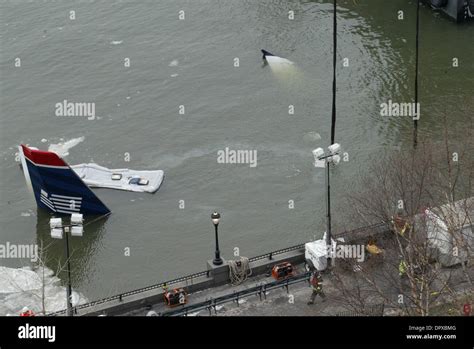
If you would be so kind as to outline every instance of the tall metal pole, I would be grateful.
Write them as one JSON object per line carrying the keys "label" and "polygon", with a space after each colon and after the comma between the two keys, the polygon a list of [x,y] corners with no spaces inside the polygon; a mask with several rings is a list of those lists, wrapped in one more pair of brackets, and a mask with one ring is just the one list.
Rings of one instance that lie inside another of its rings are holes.
{"label": "tall metal pole", "polygon": [[[326,244],[328,249],[328,253],[329,253],[331,245],[332,245],[331,240],[332,242],[331,225],[331,216],[330,209],[331,205],[330,200],[330,161],[329,163],[328,158],[327,156],[325,160],[326,164],[326,192],[327,190],[326,211],[327,224],[326,235]],[[330,258],[328,254],[328,259]]]}
{"label": "tall metal pole", "polygon": [[337,53],[337,18],[336,14],[337,8],[337,2],[338,1],[334,0],[333,27],[333,83],[332,87],[333,91],[332,92],[333,96],[332,101],[332,113],[331,134],[331,144],[335,144],[335,136],[336,114],[336,75]]}
{"label": "tall metal pole", "polygon": [[[336,110],[336,77],[337,55],[337,0],[333,0],[333,80],[332,93],[333,97],[332,102],[332,111],[331,134],[331,144],[335,143]],[[326,156],[326,173],[327,195],[327,229],[326,234],[328,253],[331,251],[330,247],[332,247],[331,240],[332,242],[331,225],[331,216],[330,209],[331,211],[330,194],[330,164]],[[328,255],[328,261],[330,258],[329,253]]]}
{"label": "tall metal pole", "polygon": [[223,262],[221,258],[220,259],[220,254],[218,238],[218,224],[215,224],[215,237],[216,247],[215,254],[215,258],[213,262],[214,265],[221,265]]}
{"label": "tall metal pole", "polygon": [[73,316],[71,298],[72,293],[71,278],[70,256],[69,251],[69,247],[68,232],[69,228],[65,228],[64,230],[65,238],[66,254],[67,260],[67,272],[68,276],[67,295],[67,315],[69,316]]}
{"label": "tall metal pole", "polygon": [[413,145],[415,149],[417,146],[418,124],[418,120],[420,116],[420,108],[418,108],[418,80],[419,58],[419,24],[420,0],[417,0],[416,26],[416,47],[415,54],[416,58],[415,67],[415,101],[416,115],[413,120],[414,120],[414,124]]}

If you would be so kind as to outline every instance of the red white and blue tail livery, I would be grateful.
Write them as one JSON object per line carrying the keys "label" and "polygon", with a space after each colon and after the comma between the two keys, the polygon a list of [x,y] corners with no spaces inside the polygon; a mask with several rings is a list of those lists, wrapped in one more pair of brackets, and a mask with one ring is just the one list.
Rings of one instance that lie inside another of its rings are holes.
{"label": "red white and blue tail livery", "polygon": [[22,145],[19,148],[20,158],[27,185],[33,193],[38,206],[54,213],[70,214],[75,213],[81,213],[85,215],[104,215],[111,212],[105,205],[89,188],[66,162],[54,152],[42,151]]}

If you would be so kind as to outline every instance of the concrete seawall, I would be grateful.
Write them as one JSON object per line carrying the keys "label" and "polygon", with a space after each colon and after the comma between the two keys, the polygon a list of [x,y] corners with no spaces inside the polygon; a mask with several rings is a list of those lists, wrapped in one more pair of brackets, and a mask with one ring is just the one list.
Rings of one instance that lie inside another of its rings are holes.
{"label": "concrete seawall", "polygon": [[[143,292],[120,299],[112,300],[105,303],[89,306],[89,307],[77,310],[77,315],[82,316],[95,316],[103,314],[110,315],[119,315],[137,308],[145,307],[152,304],[163,302],[163,288],[158,288],[152,290]],[[229,267],[226,261],[218,268],[213,268],[208,264],[209,276],[204,275],[190,280],[171,284],[170,287],[175,288],[183,288],[190,294],[226,284],[230,283],[229,274]],[[252,275],[259,275],[269,272],[275,264],[287,261],[295,265],[304,262],[304,246],[300,249],[272,256],[272,259],[263,259],[250,262],[250,267],[252,270]]]}

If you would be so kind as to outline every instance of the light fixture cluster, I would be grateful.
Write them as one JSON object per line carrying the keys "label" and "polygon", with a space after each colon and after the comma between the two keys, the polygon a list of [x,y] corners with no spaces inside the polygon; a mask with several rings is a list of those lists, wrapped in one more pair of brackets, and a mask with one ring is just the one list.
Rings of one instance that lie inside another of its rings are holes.
{"label": "light fixture cluster", "polygon": [[62,239],[64,233],[70,232],[72,236],[83,237],[83,215],[79,213],[72,213],[71,216],[69,225],[63,225],[62,218],[51,218],[50,221],[51,237],[57,239]]}

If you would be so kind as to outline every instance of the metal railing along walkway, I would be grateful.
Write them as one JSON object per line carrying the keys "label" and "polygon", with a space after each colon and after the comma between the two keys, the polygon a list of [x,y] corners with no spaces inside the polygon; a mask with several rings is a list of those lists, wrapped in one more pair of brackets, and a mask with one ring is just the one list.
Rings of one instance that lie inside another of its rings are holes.
{"label": "metal railing along walkway", "polygon": [[265,299],[268,291],[280,288],[286,288],[287,292],[289,292],[288,286],[305,281],[309,282],[312,272],[306,272],[303,274],[298,275],[282,280],[280,280],[262,284],[246,289],[214,298],[188,306],[184,306],[178,309],[172,310],[158,314],[160,316],[185,316],[203,310],[208,310],[210,316],[213,309],[216,315],[218,310],[216,308],[218,305],[230,302],[235,302],[239,306],[239,299],[251,296],[259,296],[260,300]]}
{"label": "metal railing along walkway", "polygon": [[[194,279],[202,277],[210,278],[209,271],[202,271],[171,280],[155,284],[141,288],[125,292],[119,294],[76,306],[74,308],[75,313],[79,310],[83,310],[98,305],[114,301],[121,301],[125,298],[134,295],[157,289],[162,289],[171,285],[183,282],[193,284]],[[387,229],[387,224],[383,222],[372,225],[363,227],[362,227],[349,231],[344,231],[334,236],[337,237],[342,237],[357,236],[371,232],[372,234],[380,232]],[[253,262],[266,259],[272,260],[274,256],[293,251],[304,249],[305,242],[292,246],[274,251],[250,258],[249,261]],[[48,316],[65,315],[66,310],[59,311],[47,314]]]}

